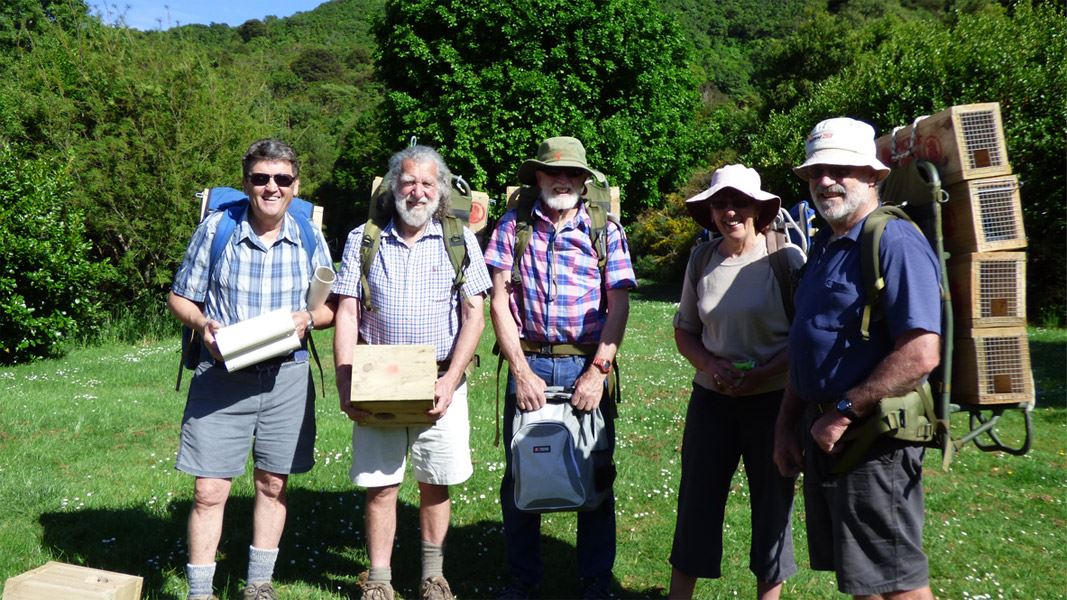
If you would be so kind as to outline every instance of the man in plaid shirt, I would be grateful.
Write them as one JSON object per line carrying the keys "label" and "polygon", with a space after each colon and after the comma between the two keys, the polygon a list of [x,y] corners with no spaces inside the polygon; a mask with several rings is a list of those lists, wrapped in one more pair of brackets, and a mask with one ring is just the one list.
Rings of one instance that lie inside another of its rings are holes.
{"label": "man in plaid shirt", "polygon": [[[366,525],[370,571],[361,596],[369,600],[390,600],[395,596],[391,583],[391,554],[395,537],[397,492],[404,474],[406,456],[409,451],[420,493],[420,521],[422,540],[422,575],[419,595],[426,599],[446,599],[454,597],[443,575],[443,546],[450,519],[449,485],[461,484],[473,474],[469,443],[469,430],[465,368],[471,362],[484,327],[484,295],[491,285],[478,243],[470,229],[463,229],[468,260],[461,294],[452,289],[455,271],[445,246],[442,218],[447,214],[452,175],[437,151],[425,146],[412,146],[395,154],[389,161],[389,170],[383,182],[393,194],[391,222],[381,230],[380,244],[367,277],[375,310],[363,311],[360,252],[365,225],[351,231],[344,249],[342,267],[333,288],[339,299],[334,348],[340,409],[353,420],[353,464],[349,474],[356,485],[367,489]],[[384,428],[361,425],[371,415],[350,403],[353,349],[359,340],[368,344],[431,344],[436,347],[439,372],[435,388],[435,406],[429,413],[434,425]]]}
{"label": "man in plaid shirt", "polygon": [[[218,258],[211,260],[212,239],[226,211],[211,213],[196,230],[173,282],[167,306],[182,323],[200,334],[205,347],[190,386],[182,424],[176,468],[195,476],[195,495],[188,524],[189,561],[186,568],[190,599],[208,600],[211,596],[216,552],[222,532],[224,510],[234,476],[242,475],[250,448],[254,457],[255,503],[247,582],[243,597],[250,600],[278,598],[271,582],[287,511],[285,491],[289,474],[310,471],[314,462],[314,389],[306,350],[302,349],[230,373],[223,365],[214,336],[220,328],[276,310],[291,310],[294,328],[303,340],[313,327],[327,327],[333,320],[332,303],[308,312],[306,298],[314,267],[333,265],[323,234],[315,228],[316,240],[302,239],[302,230],[287,210],[299,188],[299,165],[294,149],[276,139],[253,142],[243,159],[243,189],[250,202]],[[308,255],[309,246],[315,248],[311,261]]]}
{"label": "man in plaid shirt", "polygon": [[[534,591],[544,572],[540,554],[540,515],[521,512],[515,505],[511,450],[515,411],[531,411],[544,407],[546,386],[560,386],[573,391],[571,403],[579,411],[601,411],[605,419],[605,432],[614,449],[614,399],[609,397],[607,384],[628,316],[628,290],[637,286],[624,233],[620,225],[609,220],[605,229],[607,262],[602,275],[591,235],[593,226],[589,212],[581,199],[586,181],[597,174],[587,165],[584,146],[571,136],[546,139],[539,147],[538,158],[525,161],[518,170],[519,181],[540,191],[530,214],[532,232],[528,245],[520,258],[520,285],[512,283],[518,213],[517,209],[506,213],[493,233],[485,256],[492,273],[491,315],[501,352],[509,366],[504,422],[506,467],[500,493],[508,564],[512,580],[500,598],[526,598]],[[577,513],[577,553],[584,598],[610,597],[615,548],[614,497],[610,495],[596,510]]]}

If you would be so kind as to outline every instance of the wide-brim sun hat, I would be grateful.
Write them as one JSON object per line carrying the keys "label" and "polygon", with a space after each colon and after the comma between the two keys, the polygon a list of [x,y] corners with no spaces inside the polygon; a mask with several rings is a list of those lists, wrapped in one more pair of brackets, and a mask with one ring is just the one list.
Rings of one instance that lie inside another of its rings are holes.
{"label": "wide-brim sun hat", "polygon": [[707,189],[687,199],[685,204],[692,218],[705,229],[718,230],[717,224],[713,220],[709,203],[718,194],[727,189],[735,190],[756,201],[759,210],[755,220],[755,230],[760,232],[769,227],[777,216],[781,206],[781,197],[761,189],[761,178],[756,170],[739,164],[732,164],[719,168],[713,173],[710,185]]}
{"label": "wide-brim sun hat", "polygon": [[880,181],[889,175],[890,169],[877,158],[874,128],[867,123],[846,117],[840,117],[823,120],[814,127],[805,142],[806,161],[801,165],[794,168],[796,174],[806,181],[810,179],[809,167],[820,165],[860,167],[868,167],[876,172]]}
{"label": "wide-brim sun hat", "polygon": [[604,178],[587,164],[585,148],[579,140],[573,137],[561,136],[546,139],[539,146],[536,158],[526,160],[520,166],[517,173],[518,181],[524,185],[537,186],[536,171],[541,168],[577,168],[585,170],[590,177]]}

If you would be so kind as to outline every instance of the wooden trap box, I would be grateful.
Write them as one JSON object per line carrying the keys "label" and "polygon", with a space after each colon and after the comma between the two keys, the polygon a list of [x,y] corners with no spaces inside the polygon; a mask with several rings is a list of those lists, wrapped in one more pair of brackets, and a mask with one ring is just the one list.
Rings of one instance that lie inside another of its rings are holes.
{"label": "wooden trap box", "polygon": [[893,133],[877,138],[876,143],[879,160],[888,166],[895,167],[916,159],[929,161],[937,167],[944,185],[971,179],[1011,174],[998,103],[982,103],[950,107],[934,115],[922,118],[915,124],[895,129]]}
{"label": "wooden trap box", "polygon": [[434,406],[434,389],[437,376],[436,351],[432,345],[356,345],[352,363],[352,385],[351,400],[359,409],[371,412],[370,425],[385,426],[401,426],[432,423],[426,413]]}
{"label": "wooden trap box", "polygon": [[1026,326],[1026,254],[1022,252],[989,252],[958,255],[953,256],[949,264],[949,278],[955,323],[959,328]]}
{"label": "wooden trap box", "polygon": [[984,328],[967,330],[954,340],[953,364],[952,401],[961,404],[1018,404],[1030,402],[1034,399],[1034,389],[1026,327],[1005,327],[1001,328]]}
{"label": "wooden trap box", "polygon": [[949,196],[948,202],[943,205],[943,231],[946,248],[953,253],[985,252],[1026,248],[1027,242],[1024,228],[1018,181],[1014,175],[961,182],[945,188]]}
{"label": "wooden trap box", "polygon": [[142,577],[51,561],[42,566],[7,579],[3,593],[3,600],[136,600],[141,597]]}

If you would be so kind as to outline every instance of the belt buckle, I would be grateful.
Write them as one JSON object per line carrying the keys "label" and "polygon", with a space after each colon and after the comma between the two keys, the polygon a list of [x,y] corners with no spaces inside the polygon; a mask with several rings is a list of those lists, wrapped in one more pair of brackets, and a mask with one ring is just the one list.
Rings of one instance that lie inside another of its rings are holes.
{"label": "belt buckle", "polygon": [[538,347],[539,347],[539,354],[546,356],[553,356],[552,351],[553,345],[550,343],[540,343]]}

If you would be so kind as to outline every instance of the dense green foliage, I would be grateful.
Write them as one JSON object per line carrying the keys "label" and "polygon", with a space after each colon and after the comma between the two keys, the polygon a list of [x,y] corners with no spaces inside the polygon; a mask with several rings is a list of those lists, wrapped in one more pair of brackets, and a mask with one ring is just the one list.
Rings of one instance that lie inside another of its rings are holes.
{"label": "dense green foliage", "polygon": [[881,131],[958,103],[1000,101],[1011,163],[1020,177],[1030,250],[1030,283],[1031,319],[1063,315],[1067,274],[1064,213],[1065,27],[1063,4],[1004,0],[790,0],[775,4],[752,0],[583,0],[566,4],[553,0],[422,0],[406,3],[377,0],[334,0],[288,18],[264,17],[240,25],[187,25],[145,32],[103,24],[81,0],[15,0],[0,7],[0,142],[18,148],[18,160],[53,165],[73,187],[70,205],[83,215],[92,260],[107,262],[119,275],[100,284],[103,304],[127,323],[130,315],[160,315],[163,297],[195,220],[197,190],[238,183],[240,154],[255,137],[276,136],[288,140],[302,157],[302,194],[326,207],[327,237],[337,258],[348,231],[362,221],[371,180],[409,136],[439,147],[456,172],[499,200],[519,165],[545,136],[571,133],[585,141],[591,162],[623,187],[624,216],[641,273],[671,278],[681,271],[695,229],[680,204],[721,164],[740,161],[759,168],[767,187],[791,202],[807,194],[789,168],[801,158],[803,135],[821,118],[845,114],[869,120]]}
{"label": "dense green foliage", "polygon": [[624,188],[623,205],[631,210],[654,203],[684,177],[696,139],[689,125],[698,102],[688,69],[686,47],[675,23],[650,0],[582,0],[564,3],[553,0],[423,0],[415,2],[387,2],[377,71],[387,91],[381,137],[386,146],[399,146],[411,135],[440,148],[456,170],[497,196],[510,184],[521,161],[530,156],[543,138],[570,134],[583,140],[591,162]]}
{"label": "dense green foliage", "polygon": [[65,173],[41,160],[21,159],[13,146],[0,144],[0,338],[3,350],[0,354],[0,364],[13,364],[56,355],[75,338],[89,334],[102,316],[100,286],[112,275],[108,265],[88,259],[90,246],[85,237],[83,214],[73,203],[74,186]]}

